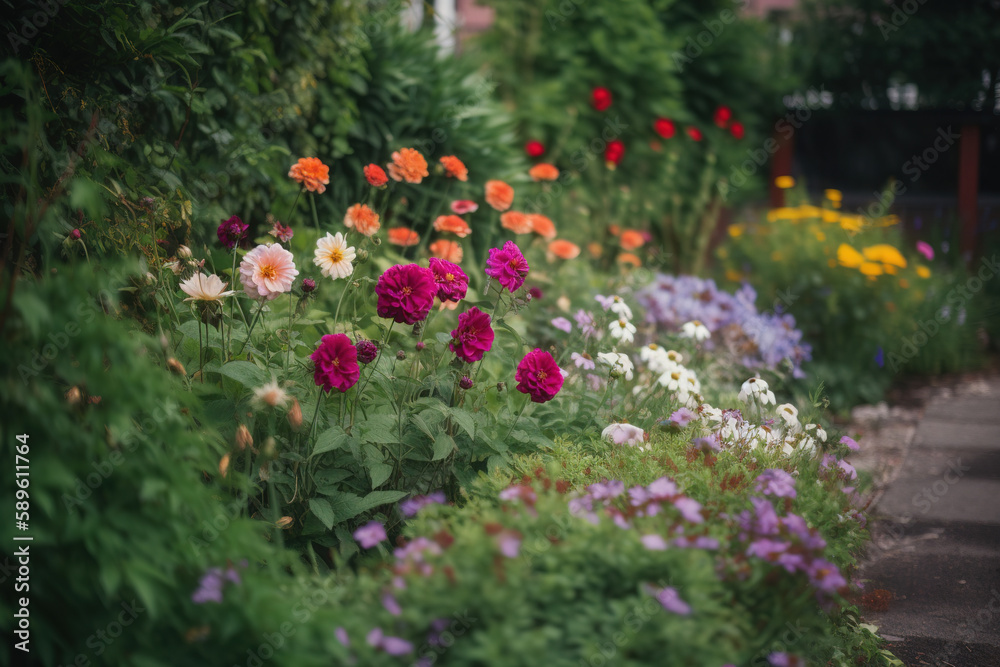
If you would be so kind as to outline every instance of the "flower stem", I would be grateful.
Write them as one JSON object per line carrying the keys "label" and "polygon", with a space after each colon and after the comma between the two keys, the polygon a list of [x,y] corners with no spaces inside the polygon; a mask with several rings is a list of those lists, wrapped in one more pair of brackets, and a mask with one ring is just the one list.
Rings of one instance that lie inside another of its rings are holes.
{"label": "flower stem", "polygon": [[503,440],[506,441],[510,436],[521,416],[524,412],[530,400],[529,396],[525,396],[525,400],[518,414],[507,433]]}
{"label": "flower stem", "polygon": [[315,195],[310,195],[309,199],[313,218],[313,220],[318,232],[320,229],[318,215],[315,203]]}
{"label": "flower stem", "polygon": [[288,367],[290,358],[291,348],[292,318],[294,309],[292,301],[292,293],[289,291],[289,313],[288,328],[286,333],[287,347],[284,371],[287,376]]}
{"label": "flower stem", "polygon": [[240,355],[246,346],[250,339],[253,330],[257,322],[260,317],[262,311],[265,304],[265,300],[261,299],[259,307],[257,313],[256,313],[248,331],[247,337],[236,356]]}
{"label": "flower stem", "polygon": [[307,442],[311,439],[314,427],[317,420],[319,410],[322,402],[323,394],[323,389],[321,386],[317,397],[317,401],[313,416],[311,422],[309,430],[307,433]]}
{"label": "flower stem", "polygon": [[289,220],[294,210],[298,200],[305,188],[302,186],[298,192],[295,199],[293,201],[292,207],[290,208],[288,216],[286,216],[286,221]]}

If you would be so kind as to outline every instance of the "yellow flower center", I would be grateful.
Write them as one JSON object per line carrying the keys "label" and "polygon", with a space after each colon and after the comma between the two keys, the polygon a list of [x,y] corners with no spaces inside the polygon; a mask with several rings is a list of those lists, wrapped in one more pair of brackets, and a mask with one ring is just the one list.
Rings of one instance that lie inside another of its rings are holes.
{"label": "yellow flower center", "polygon": [[270,265],[264,265],[260,267],[260,277],[263,279],[273,279],[276,277],[277,273],[276,269]]}
{"label": "yellow flower center", "polygon": [[409,286],[404,286],[402,289],[402,294],[404,295],[408,295],[412,293],[412,288]]}
{"label": "yellow flower center", "polygon": [[342,261],[344,257],[343,252],[340,248],[335,248],[330,250],[328,256],[329,261],[333,263],[338,263]]}
{"label": "yellow flower center", "polygon": [[545,379],[547,375],[544,371],[541,371],[536,374],[537,379],[539,380],[543,380]]}
{"label": "yellow flower center", "polygon": [[455,280],[455,278],[454,274],[450,273],[446,273],[445,278],[446,281],[451,282]]}

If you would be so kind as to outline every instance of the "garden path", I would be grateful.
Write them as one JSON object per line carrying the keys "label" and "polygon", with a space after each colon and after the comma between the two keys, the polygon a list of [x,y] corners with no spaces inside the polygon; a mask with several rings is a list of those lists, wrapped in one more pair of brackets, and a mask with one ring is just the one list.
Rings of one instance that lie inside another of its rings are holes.
{"label": "garden path", "polygon": [[879,626],[879,633],[891,642],[891,650],[909,667],[926,665],[964,667],[1000,667],[1000,375],[974,378],[951,389],[937,390],[922,409],[897,410],[888,427],[867,432],[861,441],[863,455],[857,465],[875,474],[877,490],[871,506],[873,544],[862,572],[868,581],[862,603],[867,621]]}

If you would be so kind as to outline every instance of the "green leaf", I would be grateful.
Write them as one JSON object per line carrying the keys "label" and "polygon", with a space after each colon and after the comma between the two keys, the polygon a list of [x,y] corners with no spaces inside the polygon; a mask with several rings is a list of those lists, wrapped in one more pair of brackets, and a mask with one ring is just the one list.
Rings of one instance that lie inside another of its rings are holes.
{"label": "green leaf", "polygon": [[475,430],[475,421],[473,417],[468,411],[456,408],[452,408],[449,413],[453,420],[468,434],[470,438],[474,438]]}
{"label": "green leaf", "polygon": [[341,426],[337,425],[325,431],[317,437],[311,456],[315,456],[322,453],[339,449],[345,446],[352,437],[346,433]]}
{"label": "green leaf", "polygon": [[407,495],[406,491],[393,491],[386,490],[382,491],[374,491],[366,495],[361,501],[362,511],[370,509],[395,502]]}
{"label": "green leaf", "polygon": [[247,388],[252,388],[261,386],[267,381],[264,371],[254,364],[246,361],[232,361],[223,365],[220,370],[221,374],[238,382],[243,386]]}
{"label": "green leaf", "polygon": [[312,513],[329,529],[333,527],[335,520],[335,514],[330,504],[327,500],[319,498],[311,498],[309,501],[309,506]]}
{"label": "green leaf", "polygon": [[358,424],[360,438],[363,442],[378,443],[393,443],[398,442],[398,427],[396,415],[384,414],[379,414],[372,416],[365,421]]}
{"label": "green leaf", "polygon": [[432,460],[436,461],[444,458],[450,454],[455,448],[455,442],[453,437],[445,433],[441,433],[434,441]]}

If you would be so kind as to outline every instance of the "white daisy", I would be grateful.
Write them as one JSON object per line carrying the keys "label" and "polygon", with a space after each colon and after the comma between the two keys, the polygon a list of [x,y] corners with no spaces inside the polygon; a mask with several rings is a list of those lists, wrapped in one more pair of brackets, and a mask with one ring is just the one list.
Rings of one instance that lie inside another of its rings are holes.
{"label": "white daisy", "polygon": [[598,353],[598,361],[604,365],[609,366],[612,374],[617,373],[622,376],[628,381],[632,380],[634,376],[634,366],[627,354],[612,352],[610,353]]}
{"label": "white daisy", "polygon": [[612,296],[609,310],[624,319],[629,320],[633,319],[633,313],[627,304],[618,296]]}
{"label": "white daisy", "polygon": [[774,394],[769,389],[767,382],[759,378],[751,378],[742,384],[738,398],[745,403],[749,403],[755,399],[761,403],[761,405],[766,405],[767,403],[776,404]]}
{"label": "white daisy", "polygon": [[627,343],[633,342],[636,331],[636,327],[626,319],[622,318],[612,322],[609,326],[609,328],[613,337]]}
{"label": "white daisy", "polygon": [[656,374],[661,374],[671,370],[675,363],[669,359],[667,351],[654,343],[640,348],[640,359],[646,364],[650,371]]}
{"label": "white daisy", "polygon": [[216,301],[236,293],[232,290],[225,290],[228,284],[223,282],[218,276],[214,274],[207,276],[201,273],[196,273],[180,284],[180,289],[190,296],[184,301]]}
{"label": "white daisy", "polygon": [[333,278],[346,278],[353,273],[353,262],[356,257],[355,248],[347,245],[346,237],[340,232],[334,235],[328,232],[326,236],[318,240],[315,252],[314,263],[321,268],[321,273],[325,276]]}
{"label": "white daisy", "polygon": [[711,334],[707,327],[700,320],[692,320],[692,321],[685,323],[682,327],[681,337],[688,338],[693,338],[698,342],[706,340],[710,338]]}

